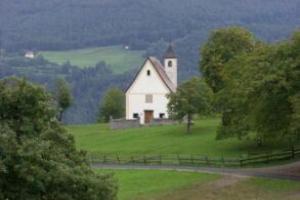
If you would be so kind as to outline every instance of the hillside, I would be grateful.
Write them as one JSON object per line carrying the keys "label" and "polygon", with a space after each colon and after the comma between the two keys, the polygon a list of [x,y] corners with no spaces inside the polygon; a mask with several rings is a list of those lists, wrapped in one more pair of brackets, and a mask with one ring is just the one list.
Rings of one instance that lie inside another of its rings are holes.
{"label": "hillside", "polygon": [[246,140],[239,140],[236,138],[224,140],[216,140],[216,133],[220,120],[217,118],[210,118],[206,119],[201,119],[196,121],[191,134],[185,134],[185,125],[149,127],[145,127],[136,129],[120,130],[110,130],[107,124],[79,125],[66,127],[73,134],[78,148],[85,150],[92,154],[101,155],[105,154],[110,155],[120,154],[121,156],[142,155],[178,154],[190,155],[195,154],[203,156],[217,157],[218,158],[222,156],[229,157],[238,157],[244,154],[264,152],[270,150],[280,150],[288,146],[284,142],[278,145],[278,142],[265,144],[262,148],[258,148],[254,138]]}
{"label": "hillside", "polygon": [[[0,0],[0,78],[12,75],[17,75],[45,85],[50,89],[56,77],[65,77],[72,87],[74,98],[74,103],[65,116],[64,121],[68,123],[91,123],[96,121],[98,110],[98,106],[105,91],[113,85],[123,89],[129,83],[141,61],[141,55],[161,57],[170,41],[174,42],[179,59],[179,82],[199,74],[198,63],[200,58],[199,49],[211,31],[217,28],[232,25],[240,25],[248,28],[265,41],[277,41],[288,37],[292,31],[300,27],[300,2],[296,0],[234,0],[229,2],[225,0],[151,0],[147,1],[131,0],[66,0],[62,1],[58,0],[45,1],[31,0],[22,1],[14,0]],[[51,61],[61,64],[70,59],[72,65],[84,66],[89,65],[93,66],[100,61],[106,61],[98,66],[86,69],[80,69],[67,63],[60,65],[48,62],[32,63],[28,61],[24,61],[19,56],[24,54],[24,50],[42,51],[42,55]],[[133,51],[129,53],[116,49],[114,45],[129,45]],[[91,49],[97,49],[96,53],[84,54]],[[132,69],[124,74],[128,69]]]}
{"label": "hillside", "polygon": [[126,50],[120,46],[110,46],[106,47],[90,48],[73,50],[61,51],[42,51],[38,53],[44,57],[44,58],[52,62],[59,64],[63,64],[69,61],[71,65],[78,66],[82,68],[95,66],[98,62],[105,62],[110,68],[113,72],[121,74],[129,70],[138,68],[142,63],[144,59],[143,57],[144,51],[140,51],[136,50],[137,51]]}
{"label": "hillside", "polygon": [[180,78],[184,79],[198,72],[197,67],[199,46],[204,41],[211,30],[230,25],[241,25],[248,28],[261,38],[267,41],[275,41],[286,37],[300,25],[300,14],[299,10],[300,4],[299,0],[234,0],[229,2],[225,0],[188,0],[184,1],[178,0],[151,0],[147,1],[131,0],[89,0],[85,1],[77,0],[69,0],[61,1],[57,0],[47,1],[28,0],[24,1],[12,0],[1,0],[0,5],[0,36],[2,48],[15,51],[22,49],[55,50],[81,48],[85,47],[127,44],[136,49],[147,49],[149,54],[160,55],[161,48],[166,42],[175,41],[177,46],[177,50],[181,61]]}

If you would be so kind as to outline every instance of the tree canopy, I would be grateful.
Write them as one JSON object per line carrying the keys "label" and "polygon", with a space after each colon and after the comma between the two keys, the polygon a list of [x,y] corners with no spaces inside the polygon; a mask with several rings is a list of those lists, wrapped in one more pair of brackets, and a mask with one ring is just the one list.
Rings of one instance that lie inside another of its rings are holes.
{"label": "tree canopy", "polygon": [[223,86],[223,81],[224,77],[223,73],[224,65],[229,61],[235,57],[241,54],[249,52],[253,50],[255,44],[255,40],[253,36],[250,32],[243,28],[239,27],[228,27],[230,28],[219,29],[213,32],[203,47],[201,53],[201,59],[200,66],[202,74],[207,82],[213,90],[214,92],[218,92]]}
{"label": "tree canopy", "polygon": [[125,96],[124,92],[117,88],[113,87],[108,90],[105,95],[102,103],[100,106],[100,112],[99,120],[102,121],[108,122],[110,118],[111,117],[115,119],[121,118],[124,117],[125,113]]}
{"label": "tree canopy", "polygon": [[71,92],[70,87],[67,82],[63,79],[59,79],[57,80],[56,81],[56,85],[54,93],[55,93],[55,99],[57,104],[58,110],[58,117],[59,121],[62,121],[63,113],[71,106],[72,102],[72,96]]}
{"label": "tree canopy", "polygon": [[45,199],[49,200],[53,199],[62,200],[111,200],[116,199],[116,185],[111,175],[98,175],[93,172],[89,165],[84,152],[77,151],[75,147],[74,139],[64,128],[60,126],[56,119],[56,115],[52,100],[49,95],[43,88],[31,84],[24,80],[12,78],[8,79],[0,80],[0,184],[0,199],[16,199],[25,200],[29,199],[36,200]]}
{"label": "tree canopy", "polygon": [[[258,144],[262,144],[265,140],[282,139],[286,139],[293,142],[299,135],[299,98],[300,86],[299,82],[300,72],[299,57],[300,59],[299,43],[300,39],[299,32],[296,32],[289,41],[273,44],[264,44],[260,42],[256,42],[250,50],[243,53],[238,53],[224,64],[222,68],[222,86],[216,92],[216,100],[221,107],[222,116],[222,125],[219,130],[217,138],[223,138],[235,136],[242,138],[252,133],[256,133],[256,137]],[[232,45],[223,42],[224,49]]]}
{"label": "tree canopy", "polygon": [[170,114],[172,118],[177,119],[182,121],[185,116],[187,119],[187,132],[190,132],[192,122],[192,118],[194,114],[206,114],[210,111],[211,107],[212,93],[211,89],[208,87],[204,80],[197,78],[193,78],[190,80],[185,82],[176,89],[178,90],[174,93],[172,93],[167,97],[169,98],[168,109]]}

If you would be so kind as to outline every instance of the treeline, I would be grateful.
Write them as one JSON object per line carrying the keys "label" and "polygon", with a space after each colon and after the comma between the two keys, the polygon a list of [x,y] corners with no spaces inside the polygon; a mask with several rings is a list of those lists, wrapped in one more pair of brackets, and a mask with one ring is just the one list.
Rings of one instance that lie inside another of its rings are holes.
{"label": "treeline", "polygon": [[255,135],[258,145],[262,145],[267,140],[284,140],[292,144],[296,141],[300,140],[300,54],[300,32],[295,32],[288,41],[272,44],[267,44],[259,40],[251,33],[245,29],[237,27],[231,27],[213,32],[204,46],[201,55],[202,57],[200,67],[206,81],[212,89],[214,93],[214,108],[216,112],[222,113],[222,123],[219,129],[217,137],[219,139],[231,137],[245,138]]}
{"label": "treeline", "polygon": [[98,46],[118,44],[130,45],[133,49],[148,49],[148,53],[159,53],[151,51],[163,42],[175,41],[181,64],[180,73],[184,79],[197,72],[197,54],[199,43],[203,43],[207,38],[208,33],[213,29],[230,25],[241,25],[247,27],[261,37],[268,41],[274,41],[285,37],[300,24],[300,14],[297,9],[300,5],[299,0],[257,0],[231,1],[229,4],[227,0],[188,0],[184,1],[178,0],[151,0],[147,1],[131,0],[113,0],[109,1],[89,0],[85,1],[77,0],[69,0],[61,1],[57,0],[47,1],[28,0],[24,1],[10,0],[1,0],[0,5],[0,46],[8,51],[19,51],[23,49],[38,50],[51,50],[70,49],[93,46]]}
{"label": "treeline", "polygon": [[60,1],[56,0],[45,2],[46,1],[29,0],[21,2],[16,0],[2,0],[0,6],[0,26],[3,45],[9,49],[31,48],[44,49],[58,49],[77,48],[85,46],[98,45],[107,45],[124,43],[129,44],[137,48],[144,48],[149,44],[162,38],[168,41],[183,38],[188,35],[192,35],[196,31],[208,32],[208,29],[233,24],[246,25],[261,36],[266,36],[266,38],[272,40],[285,35],[287,31],[292,29],[299,24],[299,13],[296,8],[300,3],[296,0],[260,0],[232,1],[229,5],[227,0],[215,0],[211,1],[203,0],[189,0],[185,1],[175,0],[166,0],[162,1],[158,0],[143,1],[133,0],[116,0],[106,1],[90,0],[86,1],[72,0]]}
{"label": "treeline", "polygon": [[97,119],[100,104],[103,96],[107,89],[114,86],[120,88],[125,88],[127,84],[131,79],[134,72],[129,72],[122,75],[115,75],[105,63],[101,62],[94,67],[83,69],[73,66],[68,63],[61,65],[59,65],[49,62],[41,57],[32,60],[17,56],[7,56],[4,58],[0,59],[0,78],[11,76],[25,77],[27,79],[42,84],[50,91],[54,92],[57,79],[65,79],[70,85],[72,96],[74,97],[72,106],[68,109],[64,115],[63,121],[67,123],[88,123],[95,122]]}

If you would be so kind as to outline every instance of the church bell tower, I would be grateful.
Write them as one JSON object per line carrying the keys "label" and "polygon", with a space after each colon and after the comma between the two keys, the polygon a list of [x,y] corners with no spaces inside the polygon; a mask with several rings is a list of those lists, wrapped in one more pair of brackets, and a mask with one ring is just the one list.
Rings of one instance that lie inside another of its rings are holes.
{"label": "church bell tower", "polygon": [[177,88],[177,72],[178,60],[176,54],[172,45],[169,45],[169,46],[167,50],[164,55],[164,65],[165,71],[169,78]]}

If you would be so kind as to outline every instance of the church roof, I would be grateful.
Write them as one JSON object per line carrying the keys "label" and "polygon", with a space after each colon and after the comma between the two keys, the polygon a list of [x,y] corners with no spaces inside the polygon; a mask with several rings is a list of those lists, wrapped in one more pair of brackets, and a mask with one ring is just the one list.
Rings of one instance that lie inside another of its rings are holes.
{"label": "church roof", "polygon": [[177,91],[176,90],[176,86],[173,83],[169,78],[164,69],[164,68],[161,63],[157,58],[153,57],[149,57],[148,59],[150,60],[156,70],[163,81],[169,89],[173,92]]}
{"label": "church roof", "polygon": [[175,92],[176,91],[176,87],[173,83],[169,78],[164,69],[164,68],[161,63],[157,58],[153,57],[148,57],[145,62],[139,70],[135,76],[132,82],[130,83],[125,92],[127,92],[130,88],[138,76],[145,65],[146,61],[149,60],[153,66],[156,71],[163,82],[171,92]]}
{"label": "church roof", "polygon": [[164,58],[177,58],[176,54],[172,45],[169,45],[169,46],[164,55]]}

